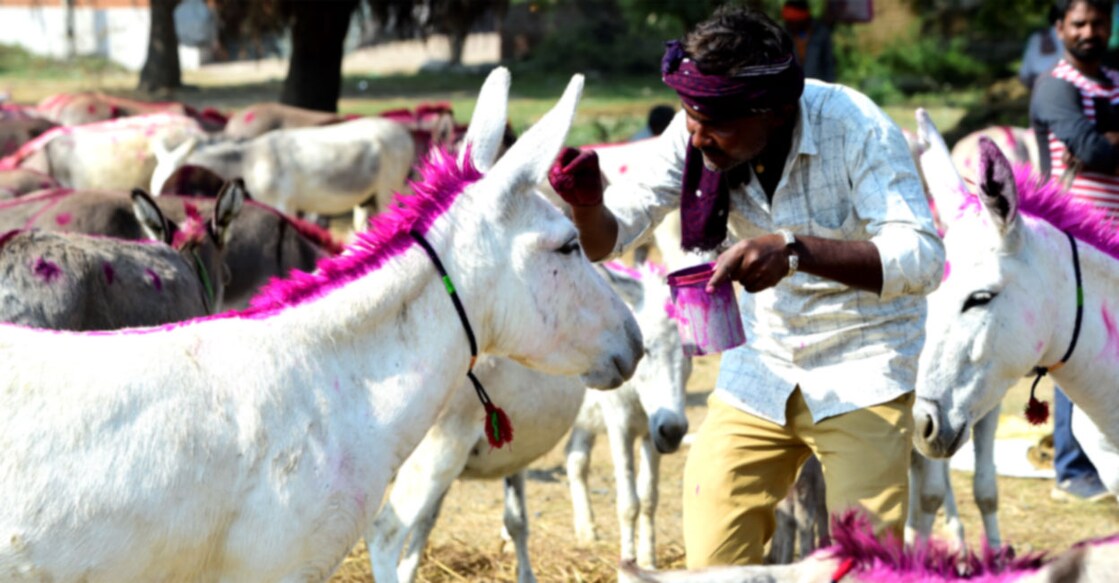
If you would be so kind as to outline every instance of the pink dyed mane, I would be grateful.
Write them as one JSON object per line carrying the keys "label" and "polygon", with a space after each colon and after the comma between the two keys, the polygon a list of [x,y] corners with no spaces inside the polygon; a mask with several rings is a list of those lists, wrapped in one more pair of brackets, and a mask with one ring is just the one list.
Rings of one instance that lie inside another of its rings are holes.
{"label": "pink dyed mane", "polygon": [[[1042,180],[1027,163],[1014,166],[1014,176],[1019,198],[1019,212],[1046,221],[1059,230],[1066,231],[1078,240],[1092,246],[1115,259],[1119,259],[1119,231],[1107,215],[1089,203],[1072,198],[1053,180]],[[982,206],[975,194],[968,193],[960,209],[960,214],[979,211]]]}
{"label": "pink dyed mane", "polygon": [[854,562],[853,572],[859,573],[859,580],[887,583],[927,583],[957,581],[971,581],[989,583],[1012,581],[1041,567],[1045,561],[1045,553],[1030,553],[1018,558],[1010,546],[993,549],[985,546],[981,552],[966,550],[955,551],[935,541],[907,547],[888,534],[883,541],[877,538],[868,518],[860,512],[852,510],[833,518],[831,529],[833,540],[829,547],[821,551],[842,561],[850,559]]}
{"label": "pink dyed mane", "polygon": [[414,195],[410,196],[397,195],[389,210],[373,218],[370,230],[359,234],[341,256],[321,259],[314,273],[293,272],[288,279],[271,281],[251,302],[246,315],[273,311],[320,297],[382,266],[387,260],[400,254],[416,243],[408,233],[413,229],[424,235],[435,219],[442,215],[468,186],[483,176],[469,161],[469,155],[465,156],[467,162],[460,167],[453,156],[443,148],[432,152],[420,169],[421,180],[410,182]]}

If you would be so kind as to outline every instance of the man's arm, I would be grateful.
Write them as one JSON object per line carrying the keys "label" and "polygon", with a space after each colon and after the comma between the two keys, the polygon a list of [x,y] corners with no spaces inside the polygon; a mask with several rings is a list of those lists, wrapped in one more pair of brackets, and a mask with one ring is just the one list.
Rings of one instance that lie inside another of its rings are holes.
{"label": "man's arm", "polygon": [[877,247],[869,241],[842,241],[809,236],[798,236],[791,250],[786,245],[783,237],[775,233],[738,242],[717,259],[715,271],[708,285],[708,290],[712,292],[717,284],[729,278],[740,282],[747,292],[757,292],[775,285],[788,274],[790,250],[796,252],[799,257],[798,270],[836,281],[855,288],[880,294],[883,281],[881,260]]}
{"label": "man's arm", "polygon": [[612,212],[602,203],[592,206],[573,206],[573,221],[579,232],[580,242],[588,259],[593,262],[597,262],[609,256],[614,250],[616,246],[618,233],[618,223]]}
{"label": "man's arm", "polygon": [[1031,120],[1052,132],[1068,149],[1071,155],[1081,162],[1083,168],[1091,171],[1109,174],[1115,173],[1119,166],[1119,148],[1104,134],[1098,131],[1095,125],[1082,111],[1080,93],[1072,84],[1047,74],[1037,80],[1031,100]]}

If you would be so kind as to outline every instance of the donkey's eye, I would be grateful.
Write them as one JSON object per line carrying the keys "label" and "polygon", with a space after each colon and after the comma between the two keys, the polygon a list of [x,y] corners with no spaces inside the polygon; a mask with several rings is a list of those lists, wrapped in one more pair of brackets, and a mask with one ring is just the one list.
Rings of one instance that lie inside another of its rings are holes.
{"label": "donkey's eye", "polygon": [[580,246],[578,238],[574,238],[560,246],[557,250],[558,252],[565,255],[569,255],[578,252],[580,248]]}
{"label": "donkey's eye", "polygon": [[998,294],[990,291],[979,291],[973,293],[967,298],[960,313],[965,312],[971,308],[988,304]]}

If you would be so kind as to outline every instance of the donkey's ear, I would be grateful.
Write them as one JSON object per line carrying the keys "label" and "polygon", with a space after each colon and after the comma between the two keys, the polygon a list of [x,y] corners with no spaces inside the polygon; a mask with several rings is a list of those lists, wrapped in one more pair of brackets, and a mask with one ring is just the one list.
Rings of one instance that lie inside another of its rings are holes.
{"label": "donkey's ear", "polygon": [[228,243],[231,234],[230,226],[241,210],[247,197],[245,186],[242,178],[235,178],[224,185],[217,197],[211,224],[211,230],[220,249]]}
{"label": "donkey's ear", "polygon": [[544,181],[550,168],[564,143],[575,116],[577,106],[580,100],[584,84],[584,77],[578,74],[573,76],[559,102],[534,125],[526,131],[496,164],[490,174],[497,176],[499,180],[509,187],[507,191],[515,191],[523,187],[532,187]]}
{"label": "donkey's ear", "polygon": [[133,212],[143,231],[150,239],[163,242],[170,245],[174,236],[174,228],[153,199],[147,192],[139,188],[134,188],[131,193]]}
{"label": "donkey's ear", "polygon": [[503,67],[497,67],[489,74],[480,91],[459,155],[460,166],[464,161],[467,151],[475,167],[483,172],[488,171],[493,165],[501,148],[507,120],[508,100],[511,78],[509,70]]}
{"label": "donkey's ear", "polygon": [[626,272],[624,266],[613,266],[606,264],[604,265],[596,265],[596,269],[606,280],[614,291],[622,298],[625,303],[633,308],[640,306],[643,298],[644,290],[642,281]]}
{"label": "donkey's ear", "polygon": [[979,198],[991,215],[1003,236],[1012,228],[1017,217],[1019,200],[1013,170],[1009,161],[998,146],[989,138],[982,136],[979,141],[980,156],[979,173]]}
{"label": "donkey's ear", "polygon": [[917,126],[917,140],[920,151],[919,161],[930,195],[934,202],[941,220],[946,227],[956,218],[958,210],[963,207],[969,195],[966,185],[954,165],[945,142],[926,110],[918,108],[916,112]]}
{"label": "donkey's ear", "polygon": [[162,192],[164,184],[176,169],[184,164],[186,160],[198,144],[197,138],[192,136],[185,140],[173,149],[168,148],[164,139],[156,139],[152,141],[152,150],[156,160],[156,167],[153,173],[150,186],[151,192],[158,193]]}

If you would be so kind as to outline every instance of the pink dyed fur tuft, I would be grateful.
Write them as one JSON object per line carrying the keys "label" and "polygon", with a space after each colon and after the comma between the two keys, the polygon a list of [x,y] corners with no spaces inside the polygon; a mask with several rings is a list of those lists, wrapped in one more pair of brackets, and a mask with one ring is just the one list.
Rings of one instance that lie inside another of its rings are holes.
{"label": "pink dyed fur tuft", "polygon": [[208,233],[205,219],[201,214],[195,204],[188,202],[184,204],[184,209],[186,217],[173,236],[172,245],[175,249],[181,249],[190,244],[200,244]]}
{"label": "pink dyed fur tuft", "polygon": [[293,272],[288,279],[271,281],[252,301],[246,313],[271,311],[319,297],[382,266],[387,260],[403,252],[415,243],[408,232],[414,230],[425,234],[435,219],[443,214],[467,187],[480,179],[482,175],[469,161],[471,156],[465,155],[467,162],[462,166],[458,165],[453,155],[442,148],[432,152],[420,169],[421,180],[410,182],[413,192],[412,196],[398,195],[390,209],[374,218],[368,231],[359,234],[342,255],[321,260],[314,273]]}
{"label": "pink dyed fur tuft", "polygon": [[1035,571],[1043,565],[1045,557],[1044,553],[1031,553],[1018,558],[1011,547],[990,548],[986,546],[978,553],[967,550],[955,551],[936,541],[929,541],[913,546],[906,546],[889,534],[882,539],[876,537],[870,521],[864,513],[854,509],[833,517],[831,530],[833,538],[831,545],[820,552],[831,556],[842,562],[850,559],[854,564],[853,571],[859,573],[858,581],[890,583],[926,583],[963,580],[990,583],[1015,580],[1027,572]]}

